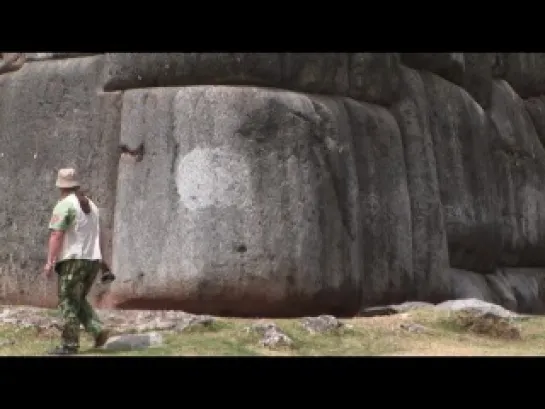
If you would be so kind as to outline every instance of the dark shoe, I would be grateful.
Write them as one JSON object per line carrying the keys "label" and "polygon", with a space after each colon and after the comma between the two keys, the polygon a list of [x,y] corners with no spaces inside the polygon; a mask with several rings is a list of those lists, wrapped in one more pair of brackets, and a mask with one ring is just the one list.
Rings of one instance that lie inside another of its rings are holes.
{"label": "dark shoe", "polygon": [[103,346],[107,341],[110,335],[110,332],[107,330],[102,330],[99,334],[95,339],[94,349],[95,348],[99,348]]}
{"label": "dark shoe", "polygon": [[72,355],[77,354],[78,350],[78,348],[72,347],[63,346],[59,346],[48,352],[48,355]]}

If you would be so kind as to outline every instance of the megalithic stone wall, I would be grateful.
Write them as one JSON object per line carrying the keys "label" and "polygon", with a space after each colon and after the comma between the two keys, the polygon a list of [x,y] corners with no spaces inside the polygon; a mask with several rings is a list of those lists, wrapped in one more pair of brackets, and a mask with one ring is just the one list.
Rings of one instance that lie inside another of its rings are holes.
{"label": "megalithic stone wall", "polygon": [[92,296],[95,304],[106,307],[179,309],[216,314],[285,316],[327,313],[350,316],[365,306],[409,300],[437,302],[454,298],[476,297],[527,313],[544,311],[545,245],[545,153],[544,54],[445,53],[441,54],[366,53],[344,54],[211,54],[157,53],[86,55],[29,52],[24,63],[0,77],[0,302],[54,306],[56,301],[55,281],[38,278],[46,254],[47,222],[57,196],[53,183],[59,167],[75,165],[104,216],[117,280],[109,287],[95,286]]}
{"label": "megalithic stone wall", "polygon": [[47,252],[47,225],[58,194],[54,186],[57,171],[60,167],[77,166],[86,190],[91,191],[91,197],[103,211],[106,226],[112,231],[116,187],[121,104],[121,93],[103,93],[100,81],[105,56],[87,57],[27,62],[17,71],[0,76],[0,287],[0,301],[6,303],[20,303],[47,306],[56,306],[57,289],[55,280],[48,281],[36,275],[41,273]]}

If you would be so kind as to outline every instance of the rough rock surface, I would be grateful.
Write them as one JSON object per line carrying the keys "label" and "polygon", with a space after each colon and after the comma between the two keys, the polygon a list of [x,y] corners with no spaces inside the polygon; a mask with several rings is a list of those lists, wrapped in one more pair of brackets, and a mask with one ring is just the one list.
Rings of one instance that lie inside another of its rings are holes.
{"label": "rough rock surface", "polygon": [[502,305],[513,312],[545,312],[545,124],[540,113],[545,112],[545,54],[503,53],[340,53],[318,54],[278,53],[117,53],[89,56],[26,53],[26,62],[17,69],[0,75],[0,258],[0,298],[7,302],[52,305],[55,297],[55,282],[31,281],[43,264],[47,221],[55,199],[53,181],[57,167],[76,164],[104,213],[112,240],[113,268],[118,279],[109,287],[94,290],[98,305],[131,308],[177,308],[216,315],[274,315],[278,316],[351,315],[369,306],[418,301],[437,303],[450,299],[474,298]]}
{"label": "rough rock surface", "polygon": [[284,347],[289,347],[293,345],[293,340],[278,327],[275,323],[271,322],[264,321],[260,321],[255,323],[251,326],[246,328],[246,330],[249,334],[253,332],[259,334],[261,338],[259,342],[261,346],[267,347],[272,349]]}
{"label": "rough rock surface", "polygon": [[25,63],[27,59],[25,53],[0,53],[0,74],[3,74],[19,70]]}
{"label": "rough rock surface", "polygon": [[454,312],[459,311],[469,311],[478,314],[491,314],[500,318],[504,318],[508,319],[515,318],[519,319],[525,316],[512,311],[499,305],[491,303],[475,298],[448,300],[436,305],[430,303],[420,302],[408,302],[396,305],[376,306],[363,309],[357,316],[368,317],[383,316],[408,313],[413,310],[424,309],[429,309],[429,308]]}
{"label": "rough rock surface", "polygon": [[301,324],[308,332],[316,334],[328,332],[339,329],[343,327],[343,323],[333,316],[329,315],[321,315],[323,316],[311,317],[306,317],[301,320]]}
{"label": "rough rock surface", "polygon": [[476,299],[460,299],[458,300],[449,300],[437,305],[436,308],[444,310],[455,311],[464,311],[473,312],[478,315],[493,315],[497,317],[507,319],[520,317],[519,315],[498,305],[489,303]]}
{"label": "rough rock surface", "polygon": [[[183,332],[194,327],[210,327],[215,321],[214,317],[190,314],[182,311],[149,311],[97,310],[98,315],[106,327],[111,329],[116,334],[141,333],[163,331]],[[22,306],[11,306],[7,307],[0,307],[0,323],[16,325],[22,328],[35,328],[40,331],[49,330],[59,330],[61,323],[60,317],[57,310],[53,310]]]}
{"label": "rough rock surface", "polygon": [[482,335],[513,340],[521,339],[522,335],[519,328],[515,325],[514,321],[508,318],[500,316],[492,311],[488,312],[484,312],[477,310],[463,309],[465,310],[458,310],[447,318],[447,322],[454,325],[463,330]]}
{"label": "rough rock surface", "polygon": [[103,56],[26,63],[19,71],[0,76],[0,244],[0,302],[52,306],[56,305],[56,280],[47,281],[42,277],[35,278],[42,270],[46,255],[47,224],[58,194],[54,187],[57,169],[63,166],[77,166],[86,190],[101,209],[107,234],[111,237],[115,196],[118,137],[121,102],[119,94],[98,92],[98,80]]}

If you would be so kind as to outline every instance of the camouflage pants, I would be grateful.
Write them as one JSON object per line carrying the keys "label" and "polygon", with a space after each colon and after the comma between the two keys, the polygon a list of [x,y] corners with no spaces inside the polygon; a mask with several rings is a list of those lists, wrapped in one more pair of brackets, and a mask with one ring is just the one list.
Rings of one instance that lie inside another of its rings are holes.
{"label": "camouflage pants", "polygon": [[102,331],[102,324],[91,306],[86,299],[88,294],[99,271],[99,263],[91,260],[66,260],[59,263],[56,269],[59,275],[58,284],[59,306],[63,320],[63,325],[61,337],[63,346],[74,348],[79,348],[80,324],[83,324],[86,331],[95,337]]}

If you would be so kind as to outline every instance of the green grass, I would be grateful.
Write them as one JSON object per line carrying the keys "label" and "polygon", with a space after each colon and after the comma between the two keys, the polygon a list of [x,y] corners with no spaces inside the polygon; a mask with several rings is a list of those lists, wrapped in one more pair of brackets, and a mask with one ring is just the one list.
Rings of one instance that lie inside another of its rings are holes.
{"label": "green grass", "polygon": [[[343,320],[348,326],[327,334],[310,334],[300,324],[299,320],[271,320],[294,341],[292,346],[273,349],[259,346],[260,335],[245,329],[256,321],[237,319],[219,319],[209,327],[192,327],[181,333],[162,332],[164,341],[162,346],[139,351],[123,352],[112,352],[92,350],[90,337],[82,333],[81,355],[108,356],[317,356],[366,356],[389,355],[443,356],[506,355],[545,355],[545,317],[534,317],[510,323],[520,331],[520,340],[501,336],[494,325],[485,325],[486,331],[475,332],[474,328],[461,322],[458,315],[431,310],[419,310],[389,317],[359,318]],[[60,335],[55,329],[38,332],[35,328],[23,329],[10,325],[0,325],[0,356],[22,356],[41,355],[57,344]],[[422,332],[411,332],[401,328],[401,324],[419,324],[426,328]]]}

